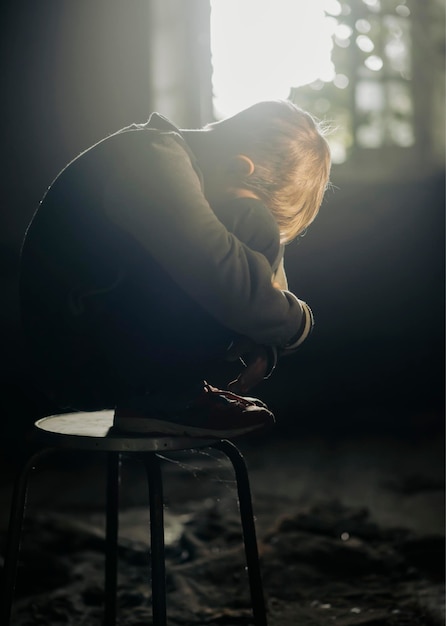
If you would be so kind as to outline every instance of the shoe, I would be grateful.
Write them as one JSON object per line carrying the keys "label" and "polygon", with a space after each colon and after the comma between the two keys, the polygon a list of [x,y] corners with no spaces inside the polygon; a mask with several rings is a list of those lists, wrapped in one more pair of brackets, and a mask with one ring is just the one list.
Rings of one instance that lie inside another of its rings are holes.
{"label": "shoe", "polygon": [[255,398],[246,398],[227,391],[218,389],[205,382],[203,388],[199,395],[182,409],[177,410],[174,415],[157,407],[155,412],[150,406],[137,409],[118,407],[115,410],[113,427],[116,431],[147,435],[168,436],[182,436],[204,438],[231,438],[271,428],[275,423],[274,415],[263,403]]}

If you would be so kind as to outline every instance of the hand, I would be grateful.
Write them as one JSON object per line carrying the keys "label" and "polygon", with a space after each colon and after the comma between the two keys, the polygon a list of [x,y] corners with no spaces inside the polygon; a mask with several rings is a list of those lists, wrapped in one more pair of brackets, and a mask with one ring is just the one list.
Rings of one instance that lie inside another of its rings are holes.
{"label": "hand", "polygon": [[268,354],[266,348],[245,337],[241,337],[233,342],[228,350],[226,357],[228,361],[233,361],[240,360],[246,368],[239,374],[236,380],[232,381],[228,384],[228,389],[237,394],[244,394],[263,380],[268,372]]}

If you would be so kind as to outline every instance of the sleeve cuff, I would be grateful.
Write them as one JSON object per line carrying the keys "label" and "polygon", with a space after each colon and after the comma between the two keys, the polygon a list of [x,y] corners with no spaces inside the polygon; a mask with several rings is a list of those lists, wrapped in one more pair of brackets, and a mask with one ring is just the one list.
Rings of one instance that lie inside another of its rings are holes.
{"label": "sleeve cuff", "polygon": [[288,354],[292,352],[298,348],[308,337],[311,333],[314,325],[314,318],[311,310],[309,306],[303,301],[299,300],[302,310],[303,315],[301,324],[298,332],[282,350],[282,354]]}
{"label": "sleeve cuff", "polygon": [[288,344],[278,350],[275,346],[265,346],[268,354],[268,367],[267,372],[264,377],[264,379],[270,378],[276,368],[279,356],[285,356],[291,354],[300,347],[302,343],[306,340],[311,333],[314,325],[314,319],[313,314],[309,306],[304,301],[300,300],[294,296],[299,303],[302,309],[302,321],[298,333],[292,338]]}

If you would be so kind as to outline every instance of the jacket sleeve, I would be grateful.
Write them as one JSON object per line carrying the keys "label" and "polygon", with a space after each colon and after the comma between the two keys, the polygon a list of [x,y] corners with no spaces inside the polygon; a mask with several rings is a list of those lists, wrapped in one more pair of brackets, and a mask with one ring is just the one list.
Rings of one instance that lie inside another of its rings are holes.
{"label": "jacket sleeve", "polygon": [[152,130],[120,132],[107,140],[115,143],[104,183],[104,209],[109,219],[132,235],[190,296],[221,323],[235,332],[249,337],[258,343],[284,348],[299,332],[305,316],[303,305],[292,293],[275,289],[271,283],[271,267],[263,255],[250,249],[229,232],[217,218],[205,198],[200,179],[180,138],[176,133],[161,133]]}
{"label": "jacket sleeve", "polygon": [[267,259],[271,266],[271,271],[275,270],[283,254],[283,246],[280,242],[280,233],[278,225],[270,211],[259,199],[248,197],[237,197],[216,206],[212,205],[212,210],[227,229],[232,233],[243,243],[251,249],[262,253]]}

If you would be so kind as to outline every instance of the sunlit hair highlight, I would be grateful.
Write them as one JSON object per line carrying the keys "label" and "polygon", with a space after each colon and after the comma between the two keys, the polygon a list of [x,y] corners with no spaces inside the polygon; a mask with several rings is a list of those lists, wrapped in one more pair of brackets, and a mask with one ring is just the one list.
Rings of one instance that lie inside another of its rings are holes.
{"label": "sunlit hair highlight", "polygon": [[219,144],[224,145],[229,154],[244,154],[251,158],[255,165],[254,173],[244,179],[241,185],[257,194],[270,210],[278,223],[283,243],[290,242],[305,231],[315,218],[318,212],[329,181],[331,161],[329,146],[325,138],[326,131],[321,123],[317,122],[312,116],[289,101],[278,100],[258,103],[226,119],[208,125],[205,129],[219,135]]}

